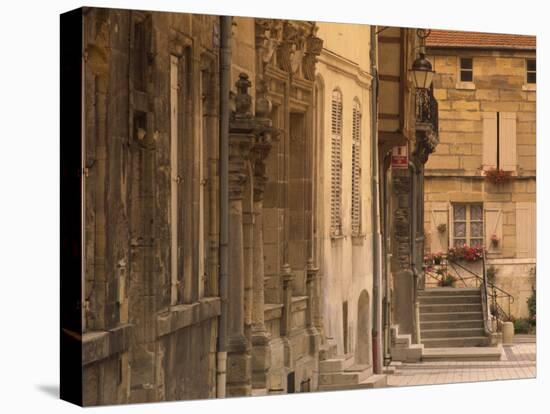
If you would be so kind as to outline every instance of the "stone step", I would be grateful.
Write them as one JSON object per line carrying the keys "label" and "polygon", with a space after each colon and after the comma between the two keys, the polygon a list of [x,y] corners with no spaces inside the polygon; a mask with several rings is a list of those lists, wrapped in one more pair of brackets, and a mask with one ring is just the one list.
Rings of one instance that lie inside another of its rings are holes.
{"label": "stone step", "polygon": [[451,312],[453,313],[445,312],[438,312],[420,313],[420,319],[421,323],[426,322],[436,322],[458,321],[458,320],[465,321],[477,320],[482,319],[482,312],[478,311],[468,311],[466,312]]}
{"label": "stone step", "polygon": [[502,351],[502,346],[496,347],[456,347],[434,348],[429,348],[425,349],[422,356],[422,360],[426,362],[433,361],[497,361],[501,359]]}
{"label": "stone step", "polygon": [[478,336],[476,337],[465,337],[443,338],[434,338],[422,339],[422,342],[425,348],[433,348],[456,347],[481,347],[489,345],[489,339],[484,336]]}
{"label": "stone step", "polygon": [[429,296],[431,295],[440,296],[447,295],[445,296],[464,295],[462,296],[469,295],[480,295],[480,288],[434,288],[432,289],[419,290],[418,293],[419,297]]}
{"label": "stone step", "polygon": [[420,326],[421,331],[427,329],[425,330],[436,329],[447,329],[470,328],[484,328],[484,321],[481,319],[477,319],[473,320],[459,320],[425,321],[421,321]]}
{"label": "stone step", "polygon": [[357,384],[363,381],[372,375],[372,368],[368,368],[363,370],[355,371],[331,372],[320,373],[319,378],[319,386],[343,386],[345,387]]}
{"label": "stone step", "polygon": [[433,304],[425,305],[423,304],[419,305],[420,314],[429,313],[441,313],[448,312],[446,313],[465,312],[482,312],[482,307],[481,302],[477,304]]}
{"label": "stone step", "polygon": [[343,385],[341,384],[327,384],[323,385],[319,384],[319,391],[345,390],[356,389],[366,389],[379,388],[387,386],[387,375],[383,374],[375,374],[377,375],[372,375],[360,382],[359,383]]}
{"label": "stone step", "polygon": [[463,338],[471,337],[475,337],[484,336],[485,334],[484,328],[455,328],[451,329],[421,329],[421,339],[441,339],[450,338],[465,337]]}
{"label": "stone step", "polygon": [[346,356],[341,356],[320,361],[319,365],[319,369],[320,373],[328,373],[344,371],[344,370],[352,365],[354,361],[353,354],[350,354]]}
{"label": "stone step", "polygon": [[420,297],[419,299],[420,305],[441,304],[481,304],[481,299],[480,295],[473,295],[469,296],[459,295],[452,296],[448,295],[430,295],[428,296]]}

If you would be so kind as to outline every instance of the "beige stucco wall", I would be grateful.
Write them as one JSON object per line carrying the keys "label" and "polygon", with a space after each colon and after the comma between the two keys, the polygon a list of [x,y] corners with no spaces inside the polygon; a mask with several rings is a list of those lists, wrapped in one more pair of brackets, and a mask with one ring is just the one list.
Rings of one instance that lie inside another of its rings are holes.
{"label": "beige stucco wall", "polygon": [[[324,48],[317,65],[318,83],[322,85],[321,89],[323,108],[319,143],[321,155],[319,159],[320,182],[319,201],[319,222],[324,224],[320,230],[321,256],[321,273],[323,277],[323,302],[325,334],[337,344],[339,354],[344,354],[343,302],[348,301],[348,330],[349,352],[355,352],[357,344],[357,321],[359,296],[365,290],[369,297],[368,313],[372,316],[372,271],[371,178],[371,164],[370,67],[370,26],[320,23],[318,36],[324,39]],[[342,171],[342,236],[331,237],[330,230],[331,124],[331,100],[332,92],[336,87],[341,91],[343,100]],[[361,107],[361,235],[352,237],[351,218],[352,186],[352,112],[354,99],[359,100]],[[371,327],[362,327],[366,330],[370,333]],[[369,337],[368,350],[372,350]]]}

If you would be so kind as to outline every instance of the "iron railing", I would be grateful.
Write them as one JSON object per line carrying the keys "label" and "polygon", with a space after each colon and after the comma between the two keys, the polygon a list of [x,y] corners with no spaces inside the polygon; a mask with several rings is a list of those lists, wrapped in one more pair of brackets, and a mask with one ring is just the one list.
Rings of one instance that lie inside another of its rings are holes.
{"label": "iron railing", "polygon": [[424,274],[439,283],[445,276],[452,275],[455,279],[455,285],[458,281],[465,287],[475,287],[481,289],[483,309],[487,319],[487,328],[492,331],[492,324],[488,323],[493,320],[499,330],[503,321],[509,321],[511,318],[511,306],[514,302],[514,297],[510,293],[499,287],[487,279],[486,272],[486,264],[485,253],[483,253],[482,260],[482,275],[477,274],[476,272],[457,261],[452,260],[445,256],[442,257],[440,263],[433,267],[425,267]]}
{"label": "iron railing", "polygon": [[434,96],[433,89],[433,85],[428,89],[416,89],[416,119],[417,123],[431,124],[433,131],[437,133],[438,129],[438,103]]}

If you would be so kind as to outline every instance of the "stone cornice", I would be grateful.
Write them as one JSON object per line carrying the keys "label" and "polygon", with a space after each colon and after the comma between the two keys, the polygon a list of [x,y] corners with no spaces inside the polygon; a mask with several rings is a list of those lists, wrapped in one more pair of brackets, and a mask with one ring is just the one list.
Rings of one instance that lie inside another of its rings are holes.
{"label": "stone cornice", "polygon": [[373,76],[368,72],[362,69],[359,64],[350,60],[327,49],[323,49],[321,54],[318,58],[319,63],[321,63],[331,70],[352,79],[361,86],[367,89],[371,89]]}

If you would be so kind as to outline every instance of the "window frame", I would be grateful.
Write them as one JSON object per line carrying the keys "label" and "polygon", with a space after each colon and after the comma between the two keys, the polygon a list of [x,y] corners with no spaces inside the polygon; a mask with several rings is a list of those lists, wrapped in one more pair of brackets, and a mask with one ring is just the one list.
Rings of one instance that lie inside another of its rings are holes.
{"label": "window frame", "polygon": [[[458,79],[459,77],[459,82],[466,83],[472,83],[474,82],[473,71],[474,61],[473,57],[459,57],[459,74]],[[463,61],[466,60],[470,60],[470,68],[463,68]],[[470,73],[471,77],[471,79],[467,80],[468,79],[463,79],[463,72],[466,73]]]}
{"label": "window frame", "polygon": [[[332,237],[338,237],[343,235],[342,216],[342,171],[343,165],[342,160],[343,126],[343,94],[340,88],[334,87],[331,93],[331,166],[330,189],[330,233]],[[336,110],[340,114],[335,114]]]}
{"label": "window frame", "polygon": [[[525,81],[526,85],[536,85],[536,58],[526,58],[525,61]],[[529,76],[530,74],[534,74],[534,82],[530,82],[529,80]],[[529,65],[529,64],[531,60],[534,64],[534,69],[530,70]]]}
{"label": "window frame", "polygon": [[351,212],[351,217],[352,235],[357,236],[361,235],[362,229],[362,208],[361,175],[361,126],[362,118],[361,103],[357,97],[353,99],[352,118],[352,164],[351,185],[352,189]]}
{"label": "window frame", "polygon": [[[484,246],[485,234],[485,229],[484,206],[482,202],[453,202],[451,205],[451,215],[450,219],[452,224],[452,228],[449,234],[450,237],[449,246],[454,248],[466,245],[473,248],[472,240],[479,240],[480,244],[475,245],[475,247]],[[455,220],[455,209],[459,206],[465,206],[465,218],[462,220]],[[479,236],[472,237],[471,232],[471,223],[481,223],[481,235]],[[471,220],[471,211],[473,206],[479,206],[481,209],[480,220]],[[456,236],[456,222],[461,223],[465,223],[465,236]],[[464,244],[460,245],[456,244],[456,240],[464,240]]]}

